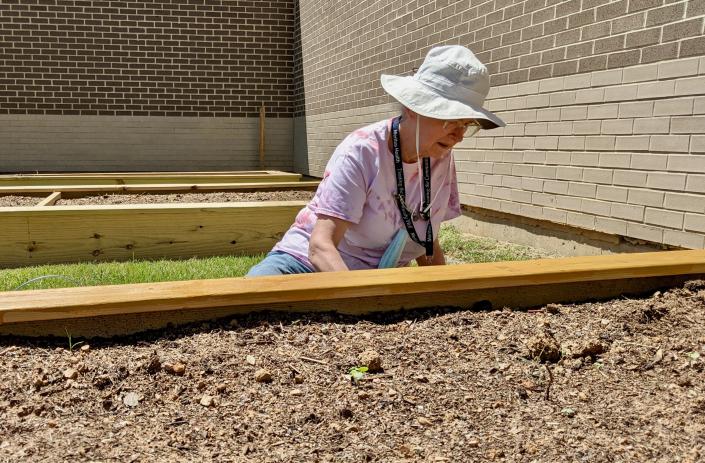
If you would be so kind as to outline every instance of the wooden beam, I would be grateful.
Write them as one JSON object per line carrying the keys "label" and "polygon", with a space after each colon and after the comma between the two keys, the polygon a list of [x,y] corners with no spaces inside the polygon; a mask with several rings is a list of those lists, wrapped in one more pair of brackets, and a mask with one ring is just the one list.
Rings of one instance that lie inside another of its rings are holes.
{"label": "wooden beam", "polygon": [[262,309],[295,311],[328,310],[357,314],[380,310],[390,310],[437,306],[472,307],[481,301],[483,307],[524,307],[553,302],[575,302],[654,290],[705,275],[705,250],[612,255],[450,266],[358,271],[347,273],[319,273],[300,275],[173,282],[0,293],[0,334],[35,334],[72,325],[72,335],[93,336],[118,334],[163,326],[170,322],[199,320]]}
{"label": "wooden beam", "polygon": [[268,251],[291,225],[297,213],[306,203],[302,201],[272,201],[263,202],[91,206],[54,206],[50,208],[0,208],[0,250],[0,268],[71,262],[168,258],[182,258],[237,254],[254,254]]}
{"label": "wooden beam", "polygon": [[38,203],[36,207],[40,207],[51,206],[55,204],[60,198],[61,200],[62,195],[61,191],[56,191]]}
{"label": "wooden beam", "polygon": [[216,183],[194,184],[183,183],[167,184],[102,185],[76,185],[60,186],[56,185],[38,186],[24,186],[0,187],[0,195],[35,195],[60,190],[64,193],[64,197],[71,198],[107,193],[142,193],[147,192],[156,193],[179,192],[215,192],[238,191],[242,192],[255,191],[297,190],[314,191],[318,186],[320,181],[294,181],[292,182],[268,182],[246,183]]}
{"label": "wooden beam", "polygon": [[106,174],[87,174],[69,175],[53,174],[45,175],[41,174],[31,175],[0,175],[0,186],[10,187],[17,186],[78,185],[106,185],[143,184],[147,183],[160,184],[171,184],[178,183],[182,184],[217,183],[245,183],[268,182],[293,182],[301,180],[301,174],[272,171],[264,171],[264,173],[251,173],[233,172],[211,173],[185,172]]}
{"label": "wooden beam", "polygon": [[263,103],[260,108],[259,117],[259,165],[260,169],[265,169],[265,107]]}

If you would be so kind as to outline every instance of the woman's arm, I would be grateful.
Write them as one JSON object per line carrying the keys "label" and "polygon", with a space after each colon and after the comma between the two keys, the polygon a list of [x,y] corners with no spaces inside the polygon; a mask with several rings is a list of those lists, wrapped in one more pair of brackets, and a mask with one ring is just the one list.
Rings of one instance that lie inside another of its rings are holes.
{"label": "woman's arm", "polygon": [[433,256],[430,262],[424,254],[416,259],[418,266],[439,265],[445,265],[446,263],[444,254],[442,249],[439,243],[438,239],[435,239],[433,245],[434,243],[434,249]]}
{"label": "woman's arm", "polygon": [[309,260],[317,272],[340,271],[345,271],[349,270],[342,258],[337,248],[338,245],[350,224],[350,222],[323,214],[319,214],[315,225],[312,232],[309,244]]}

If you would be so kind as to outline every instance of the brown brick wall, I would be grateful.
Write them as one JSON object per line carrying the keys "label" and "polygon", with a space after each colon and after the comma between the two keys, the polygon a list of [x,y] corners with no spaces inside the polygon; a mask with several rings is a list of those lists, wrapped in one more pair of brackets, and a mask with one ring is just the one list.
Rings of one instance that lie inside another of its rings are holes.
{"label": "brown brick wall", "polygon": [[705,8],[702,0],[419,0],[300,0],[303,60],[306,80],[306,110],[308,114],[318,114],[374,105],[390,101],[379,85],[380,73],[406,74],[418,65],[429,47],[436,44],[455,43],[469,46],[487,66],[492,75],[492,85],[497,86],[630,66],[705,54],[705,37],[703,33]]}
{"label": "brown brick wall", "polygon": [[294,0],[221,1],[205,0],[137,1],[61,0],[2,0],[0,4],[0,114],[237,117],[257,116],[261,103],[266,104],[268,117],[291,117],[294,106],[294,91],[292,82],[294,35]]}

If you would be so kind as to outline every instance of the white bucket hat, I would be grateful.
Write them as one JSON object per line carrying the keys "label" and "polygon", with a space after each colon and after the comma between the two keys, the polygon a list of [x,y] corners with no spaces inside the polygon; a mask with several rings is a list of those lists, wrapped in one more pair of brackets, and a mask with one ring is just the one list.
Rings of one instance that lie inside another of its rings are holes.
{"label": "white bucket hat", "polygon": [[444,120],[467,119],[477,119],[484,129],[491,129],[505,126],[504,122],[494,114],[482,107],[489,90],[489,76],[486,68],[468,48],[456,45],[433,47],[428,53],[423,63],[414,76],[381,75],[381,83],[384,90],[406,107],[423,116]]}

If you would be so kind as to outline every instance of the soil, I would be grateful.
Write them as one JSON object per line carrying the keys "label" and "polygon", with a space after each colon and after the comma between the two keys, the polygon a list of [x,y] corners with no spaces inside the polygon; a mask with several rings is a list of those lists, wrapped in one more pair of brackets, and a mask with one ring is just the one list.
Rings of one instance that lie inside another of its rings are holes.
{"label": "soil", "polygon": [[[82,205],[104,205],[137,204],[180,203],[210,203],[256,201],[279,201],[296,200],[309,201],[313,196],[315,192],[309,191],[289,190],[291,191],[244,192],[181,193],[163,194],[144,193],[140,194],[108,194],[96,195],[79,198],[60,199],[54,204],[63,206]],[[22,207],[35,206],[44,198],[35,196],[16,196],[0,196],[0,207]]]}
{"label": "soil", "polygon": [[44,198],[35,196],[29,196],[10,195],[6,196],[0,196],[0,207],[29,207],[36,206]]}
{"label": "soil", "polygon": [[55,204],[63,206],[84,205],[104,205],[137,204],[178,203],[210,203],[256,201],[279,201],[296,200],[309,201],[313,196],[314,192],[293,190],[291,191],[244,192],[183,193],[163,194],[153,194],[149,193],[137,194],[108,194],[69,199],[61,199]]}
{"label": "soil", "polygon": [[[324,461],[362,462],[366,461],[657,462],[705,462],[705,281],[692,281],[680,287],[642,299],[625,298],[577,305],[552,304],[533,310],[461,311],[441,308],[357,317],[328,314],[256,314],[110,340],[95,340],[68,348],[69,339],[53,340],[3,339],[0,343],[0,461],[106,461],[131,462],[250,461],[263,462]],[[349,369],[367,364],[370,371],[357,370],[351,379]]]}

